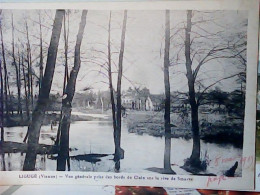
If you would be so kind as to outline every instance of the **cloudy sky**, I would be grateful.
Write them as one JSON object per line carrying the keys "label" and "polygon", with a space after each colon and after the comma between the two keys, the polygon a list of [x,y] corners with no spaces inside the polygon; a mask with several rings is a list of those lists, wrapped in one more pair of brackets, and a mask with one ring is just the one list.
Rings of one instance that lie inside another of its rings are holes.
{"label": "cloudy sky", "polygon": [[[164,93],[163,72],[163,62],[165,11],[128,11],[123,69],[124,74],[123,83],[123,89],[130,87],[148,87],[152,93]],[[89,11],[87,17],[87,22],[81,49],[82,62],[77,82],[77,91],[80,92],[86,87],[92,87],[95,91],[108,89],[107,82],[107,71],[99,65],[107,63],[107,48],[109,11]],[[192,22],[205,21],[192,28],[193,34],[190,36],[194,37],[199,34],[201,38],[195,38],[192,47],[192,53],[202,49],[209,51],[216,45],[226,44],[229,40],[234,41],[246,41],[246,36],[239,36],[242,34],[246,35],[247,25],[247,12],[243,11],[221,11],[217,12],[193,12]],[[16,53],[19,47],[26,47],[25,24],[27,20],[29,28],[30,42],[32,46],[35,73],[38,74],[39,52],[39,11],[35,10],[18,11],[4,10],[2,14],[1,21],[3,26],[5,43],[7,49],[11,51],[11,18],[12,12],[14,17],[15,31]],[[183,46],[184,42],[184,32],[186,17],[186,11],[171,11],[171,36],[172,34],[170,55],[172,60],[172,66],[170,69],[170,78],[172,91],[187,91],[187,82],[185,64],[185,58]],[[220,59],[211,61],[201,68],[198,78],[205,87],[220,79],[239,72],[241,65],[233,59]],[[115,86],[117,77],[118,52],[120,48],[121,30],[123,18],[123,11],[112,11],[112,28],[111,32],[113,68],[113,80]],[[53,84],[52,91],[54,93],[62,91],[62,81],[64,66],[64,44],[63,33],[61,33],[57,62]],[[81,12],[72,10],[70,14],[69,37],[69,63],[71,68],[73,65],[73,55],[76,37],[80,20]],[[45,53],[47,53],[55,11],[47,10],[41,10],[40,15],[43,24],[44,46]],[[234,79],[228,79],[217,85],[219,87],[226,91],[231,91],[240,87]],[[14,67],[9,63],[8,67],[11,77],[14,84]],[[194,61],[193,68],[196,68],[197,64],[204,54],[196,56]],[[218,32],[217,36],[212,35]],[[178,63],[176,60],[178,55]]]}

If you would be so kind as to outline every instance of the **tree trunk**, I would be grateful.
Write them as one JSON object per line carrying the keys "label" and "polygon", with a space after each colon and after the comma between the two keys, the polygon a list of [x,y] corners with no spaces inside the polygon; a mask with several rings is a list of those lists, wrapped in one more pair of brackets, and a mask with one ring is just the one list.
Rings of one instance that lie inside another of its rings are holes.
{"label": "tree trunk", "polygon": [[[63,22],[64,20],[63,26],[64,24],[63,30],[64,28],[64,50],[65,62],[64,73],[63,86],[63,90],[62,94],[64,97],[65,93],[66,87],[69,77],[68,72],[68,42],[69,26],[69,16],[68,19],[68,32],[66,32],[66,14],[65,14],[64,18]],[[61,131],[61,126],[59,125],[56,138],[55,145],[57,145],[58,146],[60,141]],[[59,121],[61,121],[63,115],[62,113],[62,109],[61,112]],[[69,12],[68,13],[69,15]]]}
{"label": "tree trunk", "polygon": [[33,110],[34,99],[33,96],[33,83],[32,68],[32,64],[31,49],[29,36],[29,32],[27,20],[25,24],[26,25],[26,29],[27,43],[27,52],[28,68],[28,94],[30,98],[31,108]]}
{"label": "tree trunk", "polygon": [[59,41],[61,30],[63,17],[65,12],[64,10],[57,10],[56,13],[52,31],[52,34],[50,44],[48,51],[47,61],[45,71],[42,82],[42,85],[37,103],[32,115],[32,122],[29,127],[28,132],[28,146],[24,164],[23,170],[30,171],[34,170],[35,168],[36,159],[37,153],[36,149],[38,144],[41,126],[44,118],[45,112],[48,102],[54,73],[55,67],[58,48]]}
{"label": "tree trunk", "polygon": [[19,70],[18,65],[16,61],[15,54],[14,37],[14,28],[13,17],[13,13],[12,16],[12,51],[13,65],[15,66],[16,76],[17,93],[18,99],[18,103],[17,114],[21,114],[20,115],[22,119],[22,117],[21,113],[22,115],[21,100],[21,94],[20,83]]}
{"label": "tree trunk", "polygon": [[24,80],[24,86],[25,100],[26,108],[27,120],[29,123],[30,119],[30,115],[29,104],[28,96],[27,87],[26,75],[25,73],[24,62],[24,57],[22,53],[21,66],[22,64],[22,72]]}
{"label": "tree trunk", "polygon": [[114,131],[114,141],[116,146],[116,136],[115,138],[116,132],[116,112],[114,96],[114,92],[112,80],[112,76],[111,53],[111,36],[110,38],[111,32],[111,10],[110,13],[108,29],[108,70],[109,82],[110,98],[112,110],[113,127]]}
{"label": "tree trunk", "polygon": [[68,43],[69,27],[69,11],[68,14],[68,29],[66,33],[66,19],[64,16],[64,44],[65,42],[64,49],[65,63],[64,72],[64,76],[63,91],[63,96],[65,93],[66,85],[69,79],[68,63]]}
{"label": "tree trunk", "polygon": [[119,69],[118,73],[117,86],[117,109],[116,118],[117,122],[115,136],[115,152],[114,159],[116,163],[115,165],[115,169],[118,170],[120,169],[120,159],[123,159],[124,157],[124,152],[122,148],[121,147],[121,106],[122,108],[121,101],[121,84],[122,80],[123,64],[124,47],[125,43],[126,21],[127,23],[127,12],[125,9],[124,14],[123,24],[122,31],[121,40],[121,44],[119,56],[119,62],[118,67]]}
{"label": "tree trunk", "polygon": [[40,13],[39,15],[39,19],[40,35],[40,56],[39,71],[40,69],[39,78],[39,94],[40,92],[41,84],[43,77],[43,47],[42,32],[41,17]]}
{"label": "tree trunk", "polygon": [[2,66],[2,62],[0,59],[0,80],[1,84],[0,87],[1,85],[0,98],[0,118],[1,122],[0,120],[1,132],[1,140],[3,143],[4,139],[4,116],[3,118],[4,114],[4,98],[3,85],[4,87],[3,82],[3,77]]}
{"label": "tree trunk", "polygon": [[198,106],[193,104],[192,104],[191,108],[192,126],[193,140],[193,144],[192,153],[190,157],[191,164],[197,167],[200,167],[201,163],[200,158],[200,135],[199,130],[198,113]]}
{"label": "tree trunk", "polygon": [[10,85],[9,87],[8,75],[7,78],[7,88],[9,99],[9,107],[11,111],[12,117],[14,115],[14,111],[13,106],[14,105],[13,102],[12,98],[13,98],[11,94]]}
{"label": "tree trunk", "polygon": [[4,75],[4,99],[6,114],[5,114],[7,121],[8,121],[10,117],[9,113],[10,111],[8,99],[8,74],[6,62],[5,53],[4,40],[3,36],[3,32],[1,22],[0,25],[1,40],[2,52],[2,57],[4,73],[5,77]]}
{"label": "tree trunk", "polygon": [[185,32],[185,48],[186,68],[187,72],[186,76],[188,80],[189,96],[189,102],[191,106],[191,116],[192,124],[193,144],[192,153],[190,157],[187,161],[187,165],[189,165],[194,166],[199,168],[201,164],[200,159],[200,141],[198,115],[198,105],[196,101],[196,98],[195,93],[196,95],[194,84],[195,86],[195,78],[192,72],[192,67],[191,69],[192,64],[191,57],[190,58],[191,52],[191,42],[190,38],[191,28],[192,22],[191,24],[192,11],[188,10],[190,11],[187,11],[187,26]]}
{"label": "tree trunk", "polygon": [[3,164],[2,169],[2,171],[6,171],[6,167],[5,158],[5,153],[2,153],[1,155]]}
{"label": "tree trunk", "polygon": [[30,85],[31,87],[30,80],[31,82],[30,76],[31,72],[30,74],[30,67],[29,54],[29,50],[27,45],[27,75],[26,73],[27,79],[27,84],[28,98],[29,106],[30,110],[32,110],[31,103],[31,89]]}
{"label": "tree trunk", "polygon": [[24,56],[22,53],[22,69],[24,81],[24,85],[25,97],[26,113],[27,116],[28,128],[27,132],[23,141],[25,143],[27,141],[29,128],[29,124],[31,120],[30,114],[29,103],[29,98],[27,90],[27,84],[25,71],[24,66]]}
{"label": "tree trunk", "polygon": [[171,105],[170,94],[170,88],[169,69],[170,63],[169,59],[170,41],[170,11],[166,9],[165,16],[165,42],[164,61],[164,75],[165,95],[165,111],[164,116],[165,136],[165,142],[164,161],[164,169],[166,173],[174,173],[171,168],[170,158],[171,156],[171,135],[170,116],[170,109]]}
{"label": "tree trunk", "polygon": [[20,114],[21,119],[23,122],[23,110],[22,106],[21,91],[22,86],[21,73],[21,60],[20,51],[18,47],[18,72],[19,84],[19,88],[18,92],[19,90],[20,102],[20,109],[21,107]]}
{"label": "tree trunk", "polygon": [[58,154],[57,165],[57,171],[65,171],[66,167],[66,162],[69,158],[69,135],[70,121],[72,106],[72,101],[74,96],[76,84],[77,77],[80,67],[81,63],[80,54],[80,49],[83,37],[85,27],[86,23],[87,10],[83,10],[82,12],[81,21],[79,27],[79,29],[76,42],[74,58],[74,66],[71,72],[70,71],[70,76],[67,84],[64,97],[65,96],[67,98],[63,98],[62,103],[62,115],[60,123],[61,134],[60,141],[60,149]]}
{"label": "tree trunk", "polygon": [[[4,139],[4,83],[2,67],[2,62],[0,59],[0,83],[1,81],[0,87],[1,85],[0,94],[0,104],[1,102],[0,109],[0,118],[1,134],[1,140],[3,143]],[[2,46],[3,46],[2,28],[1,24],[0,23],[1,32]],[[5,168],[4,159],[4,155],[3,156],[2,154],[3,160],[4,170]],[[0,16],[2,13],[2,9],[0,12]],[[2,49],[4,49],[3,47]],[[4,59],[4,56],[3,57]]]}

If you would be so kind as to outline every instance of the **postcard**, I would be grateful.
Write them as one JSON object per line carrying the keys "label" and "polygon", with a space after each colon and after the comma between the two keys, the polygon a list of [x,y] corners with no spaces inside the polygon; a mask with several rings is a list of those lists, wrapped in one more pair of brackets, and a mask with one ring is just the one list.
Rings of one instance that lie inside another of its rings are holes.
{"label": "postcard", "polygon": [[169,187],[250,190],[254,188],[256,105],[259,2],[242,0],[226,1],[215,0],[210,2],[200,1],[113,2],[64,3],[0,3],[1,11],[0,15],[1,59],[0,63],[1,101],[0,185],[40,184],[77,184]]}

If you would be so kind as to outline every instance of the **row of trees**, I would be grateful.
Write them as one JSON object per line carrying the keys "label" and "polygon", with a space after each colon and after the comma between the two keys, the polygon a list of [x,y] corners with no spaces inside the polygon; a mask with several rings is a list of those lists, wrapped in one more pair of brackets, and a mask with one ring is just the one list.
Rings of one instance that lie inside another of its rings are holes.
{"label": "row of trees", "polygon": [[[60,148],[57,163],[57,170],[65,170],[66,162],[69,156],[69,136],[70,120],[73,96],[74,96],[77,77],[80,67],[81,62],[80,49],[86,23],[87,10],[83,10],[80,25],[77,37],[74,55],[74,65],[69,75],[68,60],[69,62],[69,29],[70,23],[69,21],[70,11],[61,10],[57,10],[54,21],[50,43],[48,49],[46,64],[44,74],[43,73],[44,68],[43,63],[44,59],[42,26],[46,27],[41,21],[41,12],[39,12],[39,21],[38,21],[40,32],[39,43],[40,53],[36,60],[39,58],[39,75],[36,75],[32,67],[32,55],[28,23],[26,18],[24,23],[26,32],[21,32],[26,35],[27,40],[26,49],[20,39],[15,45],[15,30],[20,32],[19,29],[15,29],[13,14],[12,15],[12,47],[11,56],[13,60],[11,63],[15,68],[16,81],[18,102],[17,114],[24,120],[23,115],[21,92],[22,81],[24,81],[24,89],[28,126],[28,130],[23,142],[28,141],[28,151],[26,155],[23,170],[34,170],[36,161],[37,149],[37,145],[39,141],[40,130],[48,103],[54,75],[61,32],[63,25],[64,43],[64,56],[65,62],[62,105],[60,121],[55,144]],[[114,101],[115,91],[112,82],[110,33],[111,13],[110,13],[108,35],[108,65],[111,69],[107,71],[110,78],[110,84],[111,100],[113,100],[112,108],[114,129],[116,170],[120,168],[120,160],[124,155],[124,151],[120,148],[121,130],[121,84],[123,68],[123,58],[127,16],[127,10],[124,14],[121,43],[121,48],[119,53],[117,91],[116,95],[117,105]],[[14,105],[11,93],[7,67],[6,54],[3,32],[2,22],[0,27],[1,33],[1,37],[3,65],[4,73],[2,71],[2,60],[1,63],[1,118],[1,140],[4,141],[4,115],[7,123],[10,121],[10,114],[14,115],[13,105]],[[37,83],[39,87],[37,103],[34,108],[34,86],[35,82],[34,79],[37,79]],[[18,52],[15,51],[17,46],[18,46]]]}
{"label": "row of trees", "polygon": [[[65,10],[57,10],[55,17],[47,59],[45,71],[42,80],[37,104],[32,114],[32,122],[29,126],[28,131],[28,151],[26,154],[23,170],[34,170],[36,161],[37,149],[37,144],[39,140],[40,131],[42,123],[42,119],[45,113],[48,102],[52,81],[54,74],[56,60],[63,19],[65,14]],[[56,143],[59,147],[59,150],[57,162],[57,170],[62,171],[66,170],[66,162],[70,171],[69,158],[69,135],[70,121],[72,106],[72,102],[75,91],[77,76],[81,65],[80,49],[86,24],[87,11],[83,9],[75,47],[74,58],[74,66],[71,71],[69,77],[67,74],[68,72],[66,62],[65,65],[64,87],[61,113]],[[117,87],[117,109],[115,112],[115,103],[112,101],[112,110],[114,130],[115,150],[114,159],[116,163],[116,170],[120,170],[120,161],[123,157],[123,151],[120,146],[121,134],[121,85],[123,65],[123,60],[125,36],[126,29],[127,11],[124,11],[124,15],[122,31],[121,46],[118,65],[119,69]],[[110,81],[111,100],[114,100],[114,93],[112,79],[111,68],[108,72],[110,76]],[[108,53],[110,57],[110,21],[109,22]],[[65,40],[65,58],[67,58],[67,44],[68,44]],[[111,12],[110,14],[110,19],[111,21]],[[65,32],[64,35],[66,37]]]}
{"label": "row of trees", "polygon": [[[41,86],[41,82],[43,77],[43,60],[44,56],[42,26],[41,19],[41,15],[39,12],[37,24],[39,29],[39,36],[37,39],[39,40],[40,52],[39,57],[37,54],[37,58],[39,58],[39,64],[37,65],[39,68],[39,75],[36,75],[34,70],[33,65],[37,59],[32,59],[32,53],[30,35],[30,31],[27,18],[24,21],[24,26],[23,30],[15,28],[14,21],[14,17],[12,13],[11,18],[11,50],[9,50],[5,47],[8,40],[9,35],[4,32],[2,20],[0,24],[1,48],[2,59],[1,63],[2,67],[1,72],[1,85],[4,87],[1,87],[3,93],[1,97],[2,103],[2,112],[5,117],[3,118],[2,123],[4,123],[4,118],[6,124],[10,124],[14,119],[13,119],[15,111],[17,116],[19,116],[21,121],[24,121],[29,124],[32,118],[31,113],[34,107],[35,97],[36,94],[39,94]],[[17,98],[15,99],[11,89],[13,83],[10,72],[13,67],[15,71],[15,82]],[[18,31],[25,36],[25,40],[21,41],[20,37],[16,37]],[[2,9],[0,14],[2,19],[3,19]],[[27,134],[24,140],[25,142],[27,139]],[[24,97],[22,97],[22,89],[23,91]],[[2,129],[2,134],[4,134],[4,129]],[[1,140],[5,140],[3,135]],[[5,34],[7,38],[5,41]],[[24,101],[25,106],[22,105]],[[15,104],[18,107],[14,107]],[[26,115],[24,117],[24,111]],[[35,88],[38,86],[38,89]]]}
{"label": "row of trees", "polygon": [[[245,32],[241,31],[226,35],[225,28],[214,21],[215,12],[203,13],[196,11],[187,10],[185,20],[180,21],[177,25],[171,28],[171,11],[165,10],[164,55],[163,67],[164,77],[164,92],[165,97],[164,110],[165,143],[164,160],[164,167],[165,173],[175,174],[171,167],[171,91],[174,91],[174,85],[171,85],[171,76],[175,76],[175,69],[181,65],[185,65],[185,73],[187,81],[188,100],[191,108],[191,112],[193,140],[193,147],[191,157],[185,161],[185,167],[191,167],[202,168],[200,139],[199,116],[199,106],[203,104],[207,99],[206,95],[209,89],[228,79],[235,79],[241,86],[240,90],[242,95],[244,94],[246,61],[245,55],[246,49]],[[39,54],[36,58],[38,61],[39,74],[36,74],[33,69],[33,58],[29,33],[30,31],[26,19],[24,25],[24,34],[26,38],[26,48],[22,42],[15,44],[15,28],[13,14],[11,19],[12,23],[11,28],[12,33],[10,59],[6,61],[6,51],[4,41],[2,23],[0,27],[2,52],[2,61],[0,62],[1,76],[1,112],[5,114],[6,119],[9,120],[10,116],[13,112],[9,105],[13,105],[7,68],[10,62],[15,70],[15,77],[17,93],[17,113],[23,121],[22,95],[21,97],[22,85],[24,89],[26,109],[27,121],[29,121],[28,132],[24,140],[28,142],[28,151],[26,155],[23,170],[34,170],[36,161],[37,149],[37,145],[39,141],[40,130],[48,103],[56,66],[58,52],[61,48],[59,42],[63,31],[64,46],[63,51],[64,66],[63,77],[62,105],[57,137],[55,143],[59,150],[57,165],[57,170],[61,171],[66,169],[66,164],[70,170],[69,159],[69,134],[72,103],[76,88],[76,83],[81,64],[81,45],[85,31],[86,21],[88,10],[83,10],[82,12],[73,55],[74,61],[70,72],[69,67],[70,61],[69,36],[71,23],[70,18],[71,11],[57,10],[54,18],[51,37],[47,52],[45,52],[43,36],[43,26],[41,14],[38,15],[39,35],[37,39],[39,42]],[[113,42],[111,38],[112,27],[111,29],[112,12],[109,12],[107,31],[107,37],[106,52],[100,51],[95,52],[104,53],[107,58],[104,64],[98,64],[105,72],[109,88],[114,134],[114,142],[115,146],[114,157],[116,170],[120,170],[120,159],[124,159],[124,151],[121,147],[121,106],[122,78],[129,80],[123,73],[125,43],[127,20],[127,16],[128,12],[124,10],[122,23],[118,56],[118,63],[116,64],[117,84],[113,84],[114,72],[111,67],[115,64],[112,58],[112,50]],[[216,74],[217,79],[208,81],[203,83],[203,67],[212,63],[216,64],[227,63],[234,63],[238,70],[233,74],[223,76]],[[35,103],[35,86],[35,82],[38,87],[38,97],[36,105]],[[1,132],[1,140],[4,141],[4,130],[2,127]],[[45,53],[47,53],[46,65],[44,68],[44,63]],[[207,30],[205,27],[214,27],[214,31]],[[83,90],[91,89],[88,87]]]}
{"label": "row of trees", "polygon": [[37,145],[39,141],[40,131],[42,123],[42,120],[44,116],[46,107],[47,106],[50,92],[52,83],[52,80],[54,73],[56,61],[58,47],[61,31],[63,19],[65,12],[64,10],[57,10],[54,21],[53,26],[52,34],[50,44],[48,51],[47,61],[43,78],[41,85],[42,86],[40,90],[38,99],[37,104],[32,114],[32,122],[29,126],[28,131],[28,146],[23,168],[23,170],[29,171],[35,169],[36,158],[37,154]]}

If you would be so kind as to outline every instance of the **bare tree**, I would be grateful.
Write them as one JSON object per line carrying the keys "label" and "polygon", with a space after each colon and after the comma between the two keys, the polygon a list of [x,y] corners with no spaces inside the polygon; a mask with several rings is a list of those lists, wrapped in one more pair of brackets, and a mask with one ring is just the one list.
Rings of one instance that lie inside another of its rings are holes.
{"label": "bare tree", "polygon": [[[61,135],[59,148],[60,148],[58,155],[57,164],[57,170],[60,171],[65,171],[66,167],[66,160],[68,160],[69,156],[69,136],[70,122],[72,106],[72,101],[74,96],[76,84],[77,77],[80,67],[81,63],[80,54],[80,50],[86,23],[87,10],[83,10],[82,13],[81,20],[77,37],[74,56],[74,66],[71,72],[70,71],[70,76],[65,90],[65,94],[63,95],[62,106],[62,114],[60,123]],[[70,167],[68,163],[68,170],[70,170]]]}
{"label": "bare tree", "polygon": [[[185,31],[185,45],[184,43],[185,54],[186,76],[188,81],[188,85],[189,103],[191,107],[191,120],[192,132],[193,144],[191,156],[185,161],[185,167],[189,169],[191,167],[199,169],[204,169],[207,167],[202,166],[201,155],[200,157],[201,149],[200,138],[199,115],[199,107],[202,103],[204,99],[206,92],[211,88],[217,84],[225,80],[232,78],[237,77],[239,73],[220,78],[206,86],[201,84],[198,78],[199,73],[202,67],[212,61],[220,59],[232,59],[237,56],[231,53],[232,49],[238,47],[238,42],[233,40],[233,42],[226,40],[221,42],[221,31],[217,32],[213,34],[206,31],[200,27],[198,28],[202,29],[205,35],[202,35],[195,31],[194,33],[192,30],[192,26],[193,26],[207,22],[212,20],[192,21],[193,13],[190,9],[187,12],[187,21]],[[208,48],[203,47],[200,49],[196,48],[196,51],[190,47],[196,42],[196,39],[203,38],[210,42],[209,40],[212,39],[211,41],[212,43],[213,37],[219,40]],[[199,85],[199,89],[196,90],[196,85]],[[196,34],[196,36],[191,37],[192,34]],[[195,61],[197,61],[197,66],[195,65]]]}
{"label": "bare tree", "polygon": [[[66,88],[69,78],[68,61],[68,48],[69,30],[69,9],[67,12],[67,18],[66,16],[66,12],[64,18],[63,26],[64,32],[63,30],[64,40],[64,57],[65,59],[64,70],[63,89],[63,90],[62,94],[64,97]],[[55,145],[59,145],[61,133],[61,126],[59,125],[56,138]],[[62,113],[62,109],[61,111],[60,118],[60,122],[63,114]],[[67,30],[66,27],[66,17],[67,19]]]}
{"label": "bare tree", "polygon": [[199,132],[198,111],[198,105],[196,101],[194,83],[195,85],[195,79],[191,68],[192,64],[190,50],[191,50],[190,45],[191,47],[190,33],[191,35],[191,23],[192,11],[188,10],[190,11],[187,11],[187,26],[185,32],[185,50],[186,66],[187,72],[186,76],[188,80],[189,95],[189,99],[191,107],[192,130],[193,136],[193,147],[191,156],[187,162],[189,162],[193,165],[199,167],[200,167],[201,164],[200,159],[200,137]]}
{"label": "bare tree", "polygon": [[[27,122],[31,121],[30,120],[30,117],[29,102],[28,94],[27,89],[27,79],[25,71],[24,58],[24,54],[22,51],[21,56],[21,62],[22,70],[24,85],[25,102],[26,112],[27,118]],[[23,141],[23,142],[27,142],[26,141],[28,137],[28,130],[27,133]]]}
{"label": "bare tree", "polygon": [[39,21],[40,37],[40,56],[39,71],[39,94],[40,92],[41,84],[43,77],[43,45],[42,30],[42,26],[41,17],[41,13],[39,13]]}
{"label": "bare tree", "polygon": [[28,76],[29,72],[27,72],[27,76],[25,70],[24,57],[24,53],[22,53],[21,60],[22,71],[23,75],[24,85],[25,103],[27,119],[28,126],[26,134],[23,141],[25,143],[27,141],[29,133],[29,126],[31,122],[30,105],[30,99],[28,91],[28,88],[30,88],[29,81],[30,83]]}
{"label": "bare tree", "polygon": [[36,107],[35,108],[32,115],[32,122],[29,127],[28,132],[28,147],[23,168],[23,170],[31,171],[35,169],[36,158],[37,152],[37,146],[39,139],[40,131],[43,120],[43,116],[45,115],[45,111],[47,106],[53,78],[55,67],[58,48],[59,41],[62,25],[62,23],[65,11],[63,10],[57,10],[56,13],[53,26],[51,39],[50,44],[48,51],[47,61],[45,71],[41,85],[42,86],[40,92]]}
{"label": "bare tree", "polygon": [[20,74],[20,70],[18,65],[16,61],[15,52],[14,34],[14,28],[13,13],[12,15],[12,52],[13,64],[15,68],[16,74],[16,81],[17,89],[18,101],[18,105],[17,114],[20,114],[21,120],[22,118],[22,114],[21,97],[21,89]]}
{"label": "bare tree", "polygon": [[[104,58],[105,63],[101,63],[101,62],[95,59],[87,60],[93,63],[97,64],[100,70],[97,72],[108,79],[108,82],[102,82],[108,84],[109,90],[109,99],[111,106],[112,118],[114,134],[115,154],[114,152],[115,169],[118,170],[120,169],[120,159],[124,159],[124,151],[121,147],[121,117],[122,113],[121,94],[121,86],[122,78],[126,76],[123,75],[123,67],[124,49],[125,35],[126,29],[127,15],[127,11],[124,11],[123,27],[122,27],[120,47],[119,56],[119,60],[118,65],[113,61],[112,56],[113,53],[119,53],[117,52],[112,52],[111,30],[112,16],[112,12],[110,11],[109,15],[107,32],[108,32],[108,36],[106,48],[107,48],[107,53],[99,50],[92,49],[93,52],[97,52],[98,54],[102,54],[106,57]],[[113,82],[113,73],[112,69],[112,65],[117,67],[116,73],[118,74],[117,83],[114,87]],[[103,99],[104,98],[100,97],[101,105],[103,104]],[[107,71],[102,73],[102,70]],[[102,106],[102,111],[104,107]],[[117,91],[114,90],[117,88]]]}
{"label": "bare tree", "polygon": [[118,66],[119,72],[118,70],[117,89],[117,94],[116,98],[117,100],[117,104],[116,108],[117,108],[116,118],[117,124],[116,132],[114,132],[115,148],[115,152],[114,159],[116,163],[115,164],[115,169],[118,170],[120,169],[120,159],[124,158],[124,151],[121,147],[121,111],[122,107],[121,102],[121,87],[123,68],[123,60],[125,41],[126,26],[127,18],[127,10],[124,11],[124,16],[122,30],[121,39],[121,43],[119,55],[119,61]]}
{"label": "bare tree", "polygon": [[[70,13],[68,9],[67,14],[67,18],[65,14],[64,21],[64,50],[65,61],[64,68],[64,73],[63,90],[63,95],[65,94],[66,86],[68,82],[69,78],[68,61],[68,45],[69,41],[68,43],[69,37],[69,24],[70,26],[69,21],[70,21],[69,19],[69,15]],[[66,27],[66,17],[67,19],[67,30]]]}
{"label": "bare tree", "polygon": [[109,82],[110,98],[112,110],[112,118],[113,122],[114,136],[117,128],[116,113],[116,108],[114,96],[114,90],[112,80],[112,71],[111,54],[111,10],[110,12],[109,18],[108,33],[108,47],[107,45],[108,51],[108,74]]}
{"label": "bare tree", "polygon": [[[243,34],[247,34],[245,33],[239,33],[237,36],[242,38],[242,43],[239,44],[238,47],[233,48],[231,53],[232,53],[233,56],[234,54],[235,60],[233,63],[233,64],[238,66],[239,70],[238,77],[236,81],[239,85],[240,83],[240,94],[241,100],[245,99],[246,83],[246,69],[247,61],[246,56],[247,48],[246,50],[247,43],[243,38]],[[241,112],[237,112],[237,116],[241,118],[242,120],[244,117],[244,111],[245,101],[240,101],[240,108]]]}
{"label": "bare tree", "polygon": [[22,67],[21,60],[20,50],[18,46],[18,72],[19,88],[18,92],[19,90],[19,94],[18,99],[20,95],[20,106],[21,108],[20,113],[21,111],[20,115],[22,122],[23,120],[23,114],[22,101],[21,92],[22,88],[22,84],[21,71],[21,65]]}
{"label": "bare tree", "polygon": [[170,44],[170,11],[166,9],[165,16],[165,41],[164,60],[164,75],[165,95],[165,110],[164,117],[165,137],[165,142],[164,161],[164,171],[167,173],[175,174],[175,173],[171,168],[170,158],[171,156],[171,133],[170,116],[171,102],[170,85],[169,70],[170,62],[169,58]]}
{"label": "bare tree", "polygon": [[31,108],[33,111],[33,105],[34,101],[33,94],[34,93],[33,90],[33,82],[32,65],[32,58],[31,47],[29,35],[29,29],[27,19],[25,22],[26,33],[27,41],[27,62],[28,68],[27,66],[28,71],[28,75],[27,73],[28,79],[28,96],[30,99]]}
{"label": "bare tree", "polygon": [[[3,33],[2,24],[0,21],[0,28],[1,38],[2,54],[3,65],[4,73],[4,101],[5,105],[6,115],[7,120],[9,120],[9,113],[10,109],[9,106],[8,93],[9,85],[8,78],[8,74],[6,62],[5,51],[4,40]],[[1,11],[2,13],[2,10]],[[10,99],[10,96],[9,97]]]}
{"label": "bare tree", "polygon": [[2,66],[2,62],[0,59],[0,80],[1,84],[0,87],[1,85],[0,98],[0,118],[1,122],[0,120],[1,132],[1,140],[3,143],[4,139],[4,96],[3,85],[4,87],[3,80],[4,82],[3,77]]}
{"label": "bare tree", "polygon": [[[0,80],[1,84],[0,95],[1,98],[0,99],[1,104],[0,107],[0,119],[1,121],[0,120],[1,132],[1,140],[3,143],[4,139],[4,83],[3,74],[4,74],[2,70],[2,60],[0,60]],[[2,25],[0,20],[0,26],[2,46],[2,50],[3,48],[3,44],[2,29]],[[4,54],[4,50],[3,52],[3,58],[5,62]],[[0,12],[0,16],[2,13],[2,9]],[[4,155],[1,156],[4,158]],[[4,165],[4,169],[5,171],[5,167]]]}

